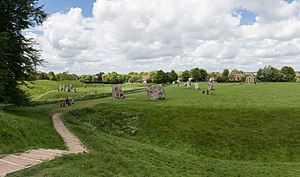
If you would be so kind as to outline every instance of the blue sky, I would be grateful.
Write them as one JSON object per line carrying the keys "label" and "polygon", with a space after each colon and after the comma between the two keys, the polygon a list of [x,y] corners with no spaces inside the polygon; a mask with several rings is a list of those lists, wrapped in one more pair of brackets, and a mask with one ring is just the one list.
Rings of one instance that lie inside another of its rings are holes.
{"label": "blue sky", "polygon": [[82,9],[82,13],[85,17],[89,17],[92,16],[92,12],[93,4],[95,1],[96,0],[39,0],[39,5],[44,5],[44,9],[48,14],[52,14],[56,12],[68,12],[71,7],[78,7]]}
{"label": "blue sky", "polygon": [[233,15],[233,16],[237,16],[240,15],[241,17],[240,21],[240,25],[251,25],[255,23],[256,21],[256,17],[257,15],[253,12],[243,8],[238,8],[234,10]]}

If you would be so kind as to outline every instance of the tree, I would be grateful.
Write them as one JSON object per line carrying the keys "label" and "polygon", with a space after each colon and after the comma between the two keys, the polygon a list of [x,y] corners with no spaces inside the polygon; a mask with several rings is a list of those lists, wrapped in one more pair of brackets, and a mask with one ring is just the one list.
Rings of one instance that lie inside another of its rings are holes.
{"label": "tree", "polygon": [[178,77],[177,73],[173,70],[171,70],[170,74],[170,78],[171,82],[175,81],[179,78]]}
{"label": "tree", "polygon": [[128,80],[129,83],[136,83],[140,80],[139,79],[138,75],[132,75]]}
{"label": "tree", "polygon": [[33,48],[34,43],[32,39],[28,39],[23,36],[22,30],[39,25],[44,21],[47,15],[42,9],[42,7],[37,7],[37,0],[1,0],[0,3],[0,102],[5,102],[19,104],[28,103],[29,99],[23,90],[19,89],[21,84],[26,84],[24,80],[29,80],[30,73],[34,71],[37,65],[41,65],[42,61],[39,57],[39,51]]}
{"label": "tree", "polygon": [[232,70],[230,73],[231,75],[238,74],[244,74],[244,72],[236,69]]}
{"label": "tree", "polygon": [[216,78],[216,80],[219,84],[220,83],[228,81],[228,78],[225,76],[220,76]]}
{"label": "tree", "polygon": [[170,75],[171,73],[170,72],[166,72],[165,75],[165,83],[172,83],[172,81]]}
{"label": "tree", "polygon": [[166,78],[165,74],[163,70],[161,70],[157,71],[157,72],[153,79],[153,82],[159,84],[166,83]]}
{"label": "tree", "polygon": [[183,82],[189,81],[188,80],[190,77],[190,72],[187,70],[185,70],[185,71],[181,73],[181,77]]}
{"label": "tree", "polygon": [[208,76],[208,74],[206,70],[205,69],[201,69],[199,70],[200,72],[200,79],[201,81],[205,81],[207,76]]}
{"label": "tree", "polygon": [[102,80],[102,75],[106,73],[103,72],[98,72],[100,73],[96,74],[97,78],[97,81],[102,81],[103,79]]}
{"label": "tree", "polygon": [[224,69],[222,75],[222,77],[219,77],[217,78],[217,82],[226,82],[230,79],[228,79],[229,74],[229,70],[228,69]]}
{"label": "tree", "polygon": [[192,77],[194,81],[199,81],[201,78],[200,69],[198,68],[194,68],[190,70],[190,77]]}
{"label": "tree", "polygon": [[102,76],[102,80],[105,82],[109,82],[110,81],[109,74],[103,74]]}
{"label": "tree", "polygon": [[139,76],[137,75],[140,75],[136,72],[132,72],[132,71],[128,73],[125,79],[127,81],[131,83],[135,83],[139,80]]}
{"label": "tree", "polygon": [[38,76],[38,80],[49,80],[48,74],[44,72],[40,71],[37,72]]}
{"label": "tree", "polygon": [[116,72],[111,72],[113,73],[109,73],[109,78],[112,83],[117,84],[119,81],[118,73]]}
{"label": "tree", "polygon": [[155,71],[150,71],[149,74],[150,77],[153,78],[154,78],[158,71],[154,70]]}
{"label": "tree", "polygon": [[[62,72],[64,73],[59,73],[55,75],[56,79],[61,81],[66,80],[78,80],[78,76],[75,74],[70,74],[67,72]],[[92,80],[92,76],[88,76],[90,80],[91,78]]]}
{"label": "tree", "polygon": [[127,75],[123,75],[119,74],[116,72],[110,72],[112,73],[104,74],[102,76],[103,81],[108,82],[110,82],[114,84],[119,84],[124,83]]}
{"label": "tree", "polygon": [[281,72],[285,75],[286,81],[293,81],[296,76],[295,72],[293,68],[289,66],[285,66],[281,68]]}
{"label": "tree", "polygon": [[270,65],[266,66],[264,68],[260,68],[257,73],[257,76],[259,80],[266,82],[272,82],[281,81],[285,81],[284,76],[279,69],[275,68]]}
{"label": "tree", "polygon": [[49,79],[50,80],[56,81],[55,73],[53,71],[49,71],[51,72],[48,72],[47,76]]}
{"label": "tree", "polygon": [[224,69],[222,75],[224,77],[228,77],[229,75],[229,70],[228,69]]}

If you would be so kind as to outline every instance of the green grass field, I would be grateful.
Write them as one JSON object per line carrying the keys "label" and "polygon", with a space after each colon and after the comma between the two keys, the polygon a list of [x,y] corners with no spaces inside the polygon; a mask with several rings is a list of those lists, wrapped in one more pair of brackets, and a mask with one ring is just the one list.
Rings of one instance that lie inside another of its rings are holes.
{"label": "green grass field", "polygon": [[[91,151],[87,154],[66,156],[10,175],[11,176],[150,176],[263,176],[300,176],[300,83],[260,83],[258,84],[215,84],[216,95],[202,95],[201,90],[187,89],[183,87],[170,86],[166,88],[167,98],[163,101],[149,101],[145,93],[129,94],[125,100],[115,100],[108,98],[83,101],[77,102],[75,106],[70,108],[59,108],[55,105],[44,105],[31,108],[10,108],[2,114],[10,114],[14,116],[20,116],[22,111],[33,117],[32,111],[42,115],[47,114],[50,122],[50,114],[57,111],[64,112],[64,120],[67,125],[82,141]],[[54,145],[64,148],[59,137],[54,136],[56,143],[43,145],[50,147]],[[34,117],[32,124],[37,124],[41,119]],[[8,147],[13,146],[15,140],[8,140]],[[206,84],[200,84],[200,88],[205,88]],[[50,127],[47,133],[53,132]],[[45,111],[42,114],[36,110]],[[5,151],[1,145],[0,150]],[[10,118],[3,121],[9,122]],[[18,114],[14,111],[18,109]]]}

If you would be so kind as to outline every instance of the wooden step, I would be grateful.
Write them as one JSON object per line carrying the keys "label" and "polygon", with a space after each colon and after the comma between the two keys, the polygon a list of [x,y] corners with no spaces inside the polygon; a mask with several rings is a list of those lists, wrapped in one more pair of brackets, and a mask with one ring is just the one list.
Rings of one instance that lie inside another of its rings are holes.
{"label": "wooden step", "polygon": [[28,153],[24,153],[19,155],[20,157],[24,157],[37,160],[43,160],[41,161],[48,160],[54,159],[54,156],[50,156],[40,155]]}
{"label": "wooden step", "polygon": [[24,167],[10,163],[0,159],[0,176],[5,176],[6,174],[14,172],[24,168]]}
{"label": "wooden step", "polygon": [[5,161],[11,162],[16,164],[21,165],[25,167],[30,166],[37,164],[41,162],[40,160],[36,160],[28,158],[26,158],[14,155],[8,155],[3,158],[1,159],[3,160],[7,160]]}

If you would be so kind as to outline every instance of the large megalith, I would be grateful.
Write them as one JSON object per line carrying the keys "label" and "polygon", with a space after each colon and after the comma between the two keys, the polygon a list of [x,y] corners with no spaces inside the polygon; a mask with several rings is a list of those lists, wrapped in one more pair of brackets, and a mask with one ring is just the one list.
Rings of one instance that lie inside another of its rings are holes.
{"label": "large megalith", "polygon": [[147,93],[149,97],[150,100],[164,100],[166,96],[165,91],[163,85],[155,85],[153,86],[149,88],[148,87]]}
{"label": "large megalith", "polygon": [[116,85],[112,86],[112,97],[115,98],[119,99],[123,99],[125,95],[123,91],[122,90],[121,85]]}

